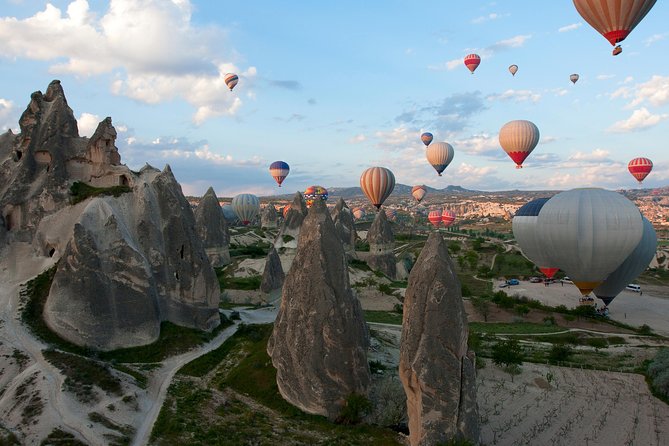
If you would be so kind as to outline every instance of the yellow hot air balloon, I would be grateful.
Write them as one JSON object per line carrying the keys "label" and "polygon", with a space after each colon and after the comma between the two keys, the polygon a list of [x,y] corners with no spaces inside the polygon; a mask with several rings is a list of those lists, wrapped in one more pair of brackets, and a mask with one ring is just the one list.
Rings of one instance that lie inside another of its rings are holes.
{"label": "yellow hot air balloon", "polygon": [[392,192],[395,186],[395,178],[393,173],[389,169],[382,167],[372,167],[365,170],[360,177],[360,185],[363,191],[373,205],[378,209]]}
{"label": "yellow hot air balloon", "polygon": [[438,142],[430,144],[427,148],[426,153],[427,160],[437,172],[440,177],[442,173],[454,158],[454,150],[452,146],[445,142]]}
{"label": "yellow hot air balloon", "polygon": [[522,163],[538,144],[540,135],[539,130],[535,124],[529,121],[523,120],[516,120],[506,123],[501,129],[499,135],[499,141],[502,148],[517,165],[516,168],[522,168]]}

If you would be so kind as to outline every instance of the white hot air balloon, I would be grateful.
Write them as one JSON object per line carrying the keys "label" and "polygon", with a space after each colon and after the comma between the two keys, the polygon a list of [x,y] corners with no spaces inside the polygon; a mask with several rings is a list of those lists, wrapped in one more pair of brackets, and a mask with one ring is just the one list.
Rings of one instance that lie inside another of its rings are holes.
{"label": "white hot air balloon", "polygon": [[551,266],[558,267],[568,275],[584,296],[601,284],[613,271],[621,265],[639,243],[643,232],[643,221],[639,210],[633,202],[618,193],[596,188],[583,188],[562,192],[554,196],[544,204],[537,217],[537,237],[543,241],[546,252],[550,253]]}
{"label": "white hot air balloon", "polygon": [[547,251],[542,239],[537,236],[537,220],[540,211],[549,198],[539,198],[530,201],[517,210],[512,221],[512,228],[514,236],[524,255],[538,267],[548,278],[552,278],[558,269],[551,265],[550,253]]}
{"label": "white hot air balloon", "polygon": [[454,157],[454,150],[452,146],[445,142],[432,142],[427,148],[426,153],[426,157],[429,162],[437,172],[440,177],[442,173],[452,161]]}
{"label": "white hot air balloon", "polygon": [[260,209],[259,198],[252,194],[239,194],[232,199],[231,206],[233,210],[243,225],[248,225],[258,214]]}

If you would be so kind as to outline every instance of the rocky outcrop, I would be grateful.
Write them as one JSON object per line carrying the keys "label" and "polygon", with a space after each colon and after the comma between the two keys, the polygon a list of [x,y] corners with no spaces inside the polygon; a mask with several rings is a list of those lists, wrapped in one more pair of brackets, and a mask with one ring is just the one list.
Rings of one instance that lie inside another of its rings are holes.
{"label": "rocky outcrop", "polygon": [[[76,122],[59,81],[52,81],[45,94],[33,92],[29,105],[20,118],[21,134],[6,133],[0,136],[0,243],[30,243],[37,256],[50,256],[59,261],[52,285],[44,307],[44,319],[48,326],[62,337],[76,344],[103,350],[147,344],[157,339],[162,321],[208,330],[219,323],[218,308],[219,286],[200,240],[196,233],[193,213],[169,167],[162,172],[149,166],[136,173],[123,164],[115,144],[116,133],[111,118],[102,119],[91,139],[79,136]],[[111,194],[85,198],[86,186],[123,186],[101,192]],[[77,182],[82,194],[80,203],[72,206],[71,199]]]}
{"label": "rocky outcrop", "polygon": [[316,200],[304,221],[296,256],[283,286],[281,306],[268,345],[268,352],[277,371],[277,382],[279,390],[284,399],[306,412],[323,415],[334,420],[339,414],[347,397],[354,393],[366,395],[370,381],[370,375],[366,352],[369,344],[369,340],[359,301],[355,297],[350,286],[346,258],[342,246],[324,202]]}
{"label": "rocky outcrop", "polygon": [[367,238],[370,248],[367,263],[372,270],[380,271],[391,279],[395,279],[396,275],[396,260],[393,251],[395,244],[394,235],[390,224],[387,219],[385,212],[379,210],[367,234]]}
{"label": "rocky outcrop", "polygon": [[230,263],[229,245],[230,241],[230,237],[227,224],[217,197],[212,187],[210,187],[203,197],[195,211],[196,230],[202,241],[209,260],[213,267],[220,267]]}
{"label": "rocky outcrop", "polygon": [[406,392],[411,446],[444,444],[454,439],[466,439],[478,445],[480,431],[477,414],[474,354],[467,349],[468,331],[467,319],[462,300],[460,283],[455,272],[455,267],[448,253],[446,244],[439,233],[433,231],[410,273],[404,303],[403,328],[400,349],[400,378]]}
{"label": "rocky outcrop", "polygon": [[260,213],[261,219],[261,227],[264,228],[273,229],[278,227],[278,222],[279,216],[273,203],[270,203],[262,209]]}
{"label": "rocky outcrop", "polygon": [[357,236],[354,224],[354,219],[352,213],[342,198],[339,198],[333,211],[332,218],[337,232],[342,242],[343,247],[347,255],[351,257],[355,257],[355,244]]}
{"label": "rocky outcrop", "polygon": [[280,258],[275,248],[273,246],[270,250],[266,259],[265,266],[263,271],[261,284],[260,287],[261,291],[265,293],[269,293],[282,287],[285,279],[285,277]]}
{"label": "rocky outcrop", "polygon": [[297,192],[294,197],[289,210],[285,217],[283,224],[275,240],[274,244],[275,248],[286,248],[293,249],[297,248],[298,240],[302,223],[307,214],[307,209],[305,201],[301,193]]}

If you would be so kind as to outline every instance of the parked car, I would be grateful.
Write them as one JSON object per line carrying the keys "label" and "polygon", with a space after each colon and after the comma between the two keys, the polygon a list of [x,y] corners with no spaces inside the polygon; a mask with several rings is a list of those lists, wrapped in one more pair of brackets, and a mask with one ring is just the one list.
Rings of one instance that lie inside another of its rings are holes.
{"label": "parked car", "polygon": [[538,277],[531,277],[529,280],[529,282],[534,283],[541,283],[542,281],[542,279]]}
{"label": "parked car", "polygon": [[626,290],[635,292],[639,293],[641,292],[641,288],[639,285],[635,284],[629,284],[626,286]]}
{"label": "parked car", "polygon": [[499,288],[505,288],[509,286],[509,284],[505,282],[503,284],[502,282],[499,286]]}
{"label": "parked car", "polygon": [[519,283],[520,283],[518,279],[510,279],[505,282],[509,285],[519,285]]}
{"label": "parked car", "polygon": [[566,283],[573,283],[569,277],[567,276],[565,276],[563,280]]}

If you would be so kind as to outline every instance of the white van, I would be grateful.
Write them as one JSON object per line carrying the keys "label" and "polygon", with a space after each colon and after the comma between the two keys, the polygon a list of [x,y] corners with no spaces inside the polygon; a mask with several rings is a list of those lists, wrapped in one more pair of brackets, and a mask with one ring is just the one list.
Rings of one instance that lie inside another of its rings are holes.
{"label": "white van", "polygon": [[626,290],[640,293],[641,291],[641,289],[640,285],[634,284],[629,284],[626,286]]}

